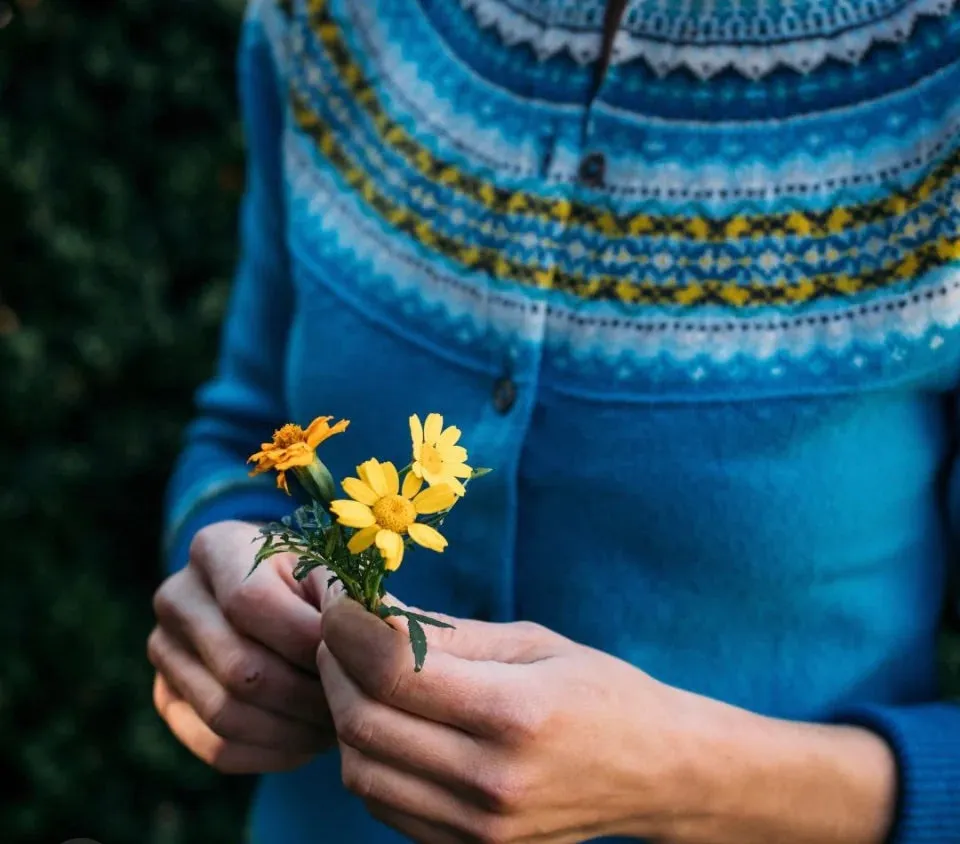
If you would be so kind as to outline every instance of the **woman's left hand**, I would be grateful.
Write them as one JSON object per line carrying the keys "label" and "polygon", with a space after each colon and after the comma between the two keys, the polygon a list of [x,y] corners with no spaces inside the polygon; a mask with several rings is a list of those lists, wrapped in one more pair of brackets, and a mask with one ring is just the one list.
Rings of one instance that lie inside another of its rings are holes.
{"label": "woman's left hand", "polygon": [[418,842],[577,842],[605,835],[654,837],[673,823],[679,794],[692,806],[697,800],[697,783],[689,778],[686,763],[699,721],[700,697],[665,686],[628,664],[530,623],[493,624],[449,618],[456,630],[428,629],[429,649],[423,671],[414,673],[405,620],[396,621],[396,630],[348,600],[327,596],[323,608],[323,639],[317,661],[340,742],[343,782],[364,800],[374,816]]}

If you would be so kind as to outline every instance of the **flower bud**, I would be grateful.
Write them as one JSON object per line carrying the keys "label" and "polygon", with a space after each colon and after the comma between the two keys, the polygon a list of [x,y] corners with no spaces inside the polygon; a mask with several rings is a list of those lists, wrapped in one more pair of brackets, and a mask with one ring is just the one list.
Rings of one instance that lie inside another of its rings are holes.
{"label": "flower bud", "polygon": [[334,480],[330,472],[322,461],[314,455],[312,462],[306,466],[297,467],[293,469],[298,481],[310,497],[318,501],[325,506],[334,499],[336,491]]}

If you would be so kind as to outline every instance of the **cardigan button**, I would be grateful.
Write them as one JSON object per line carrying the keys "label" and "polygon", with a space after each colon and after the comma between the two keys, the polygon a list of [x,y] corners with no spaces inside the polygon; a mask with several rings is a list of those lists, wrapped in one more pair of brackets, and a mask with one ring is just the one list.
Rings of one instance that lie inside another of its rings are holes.
{"label": "cardigan button", "polygon": [[493,405],[497,412],[501,414],[505,414],[509,412],[516,402],[517,392],[516,384],[509,378],[503,377],[496,382],[494,386],[493,397]]}
{"label": "cardigan button", "polygon": [[596,188],[601,187],[604,183],[606,171],[606,158],[602,153],[594,152],[583,157],[580,162],[578,174],[579,181],[586,186]]}

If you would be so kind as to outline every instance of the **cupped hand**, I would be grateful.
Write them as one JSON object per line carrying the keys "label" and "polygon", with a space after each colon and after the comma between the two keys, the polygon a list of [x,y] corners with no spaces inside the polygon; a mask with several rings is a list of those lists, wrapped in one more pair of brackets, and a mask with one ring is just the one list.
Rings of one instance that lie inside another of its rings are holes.
{"label": "cupped hand", "polygon": [[221,522],[199,531],[192,543],[187,567],[167,579],[153,597],[157,624],[148,640],[148,656],[156,671],[153,696],[156,708],[177,738],[198,757],[224,773],[257,773],[295,768],[332,745],[334,738],[331,718],[314,659],[321,636],[320,604],[308,585],[295,582],[288,554],[268,559],[248,578],[256,550],[257,526],[241,522]]}
{"label": "cupped hand", "polygon": [[364,799],[373,815],[416,841],[437,844],[463,842],[577,842],[608,835],[648,837],[669,826],[673,794],[686,789],[695,800],[694,785],[685,777],[682,748],[698,715],[695,697],[657,682],[631,665],[530,623],[495,624],[439,617],[455,625],[453,630],[430,629],[425,668],[415,674],[404,620],[392,619],[390,626],[330,589],[323,597],[323,639],[316,656],[339,739],[344,785]]}

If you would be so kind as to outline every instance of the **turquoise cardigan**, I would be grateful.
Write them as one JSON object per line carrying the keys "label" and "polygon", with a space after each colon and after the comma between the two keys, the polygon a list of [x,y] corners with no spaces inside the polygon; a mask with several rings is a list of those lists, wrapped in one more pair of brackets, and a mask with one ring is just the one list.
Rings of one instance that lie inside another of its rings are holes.
{"label": "turquoise cardigan", "polygon": [[[241,256],[216,376],[205,387],[169,492],[167,555],[171,569],[183,564],[191,534],[213,520],[278,518],[292,506],[265,478],[249,479],[243,460],[276,426],[328,413],[352,419],[351,432],[323,453],[339,478],[368,456],[391,458],[408,452],[407,416],[436,410],[462,428],[475,463],[495,469],[448,525],[449,553],[412,555],[389,584],[395,594],[437,611],[492,620],[530,619],[629,661],[662,681],[763,713],[791,719],[858,722],[887,737],[900,763],[900,798],[893,841],[904,844],[960,842],[960,707],[938,700],[935,649],[959,496],[950,496],[951,399],[960,371],[960,17],[951,0],[751,0],[736,5],[629,2],[606,73],[597,74],[603,3],[560,0],[254,0],[244,28],[239,77],[250,153]],[[250,825],[259,844],[396,841],[341,789],[333,753],[296,772],[262,778]]]}

